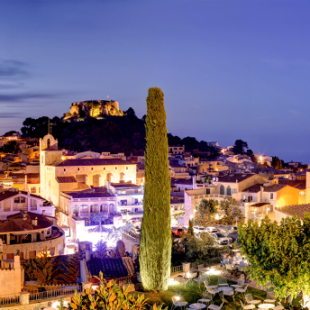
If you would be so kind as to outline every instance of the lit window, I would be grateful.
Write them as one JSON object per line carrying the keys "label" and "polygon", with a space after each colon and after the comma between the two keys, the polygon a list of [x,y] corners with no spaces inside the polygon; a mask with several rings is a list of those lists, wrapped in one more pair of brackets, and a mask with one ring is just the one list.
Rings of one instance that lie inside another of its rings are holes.
{"label": "lit window", "polygon": [[117,167],[115,167],[115,170],[117,170]]}
{"label": "lit window", "polygon": [[105,166],[104,168],[103,166],[103,170],[106,170]]}
{"label": "lit window", "polygon": [[126,167],[126,170],[128,170],[128,167]]}

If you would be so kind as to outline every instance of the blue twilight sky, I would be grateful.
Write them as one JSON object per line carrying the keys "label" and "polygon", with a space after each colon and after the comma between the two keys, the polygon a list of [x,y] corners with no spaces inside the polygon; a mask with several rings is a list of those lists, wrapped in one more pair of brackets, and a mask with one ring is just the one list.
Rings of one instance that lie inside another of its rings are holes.
{"label": "blue twilight sky", "polygon": [[294,160],[310,163],[310,143],[309,134],[310,96],[310,1],[261,0],[257,1],[184,0],[116,0],[86,1],[46,0],[34,1],[0,0],[0,135],[9,130],[19,130],[25,117],[59,116],[68,111],[71,103],[77,101],[109,98],[118,101],[122,110],[133,107],[140,118],[146,111],[147,89],[152,86],[160,86],[165,94],[168,131],[181,137],[194,136],[199,140],[218,141],[221,146],[232,145],[236,139],[246,140],[253,152],[277,155],[287,161]]}

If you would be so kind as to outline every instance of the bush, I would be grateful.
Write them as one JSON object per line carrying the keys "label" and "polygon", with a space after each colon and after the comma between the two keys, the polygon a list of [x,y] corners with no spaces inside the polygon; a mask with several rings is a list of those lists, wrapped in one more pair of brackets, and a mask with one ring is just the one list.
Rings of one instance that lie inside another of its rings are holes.
{"label": "bush", "polygon": [[[128,288],[123,291],[121,287],[119,287],[115,281],[106,282],[103,278],[102,272],[100,274],[100,278],[96,278],[100,280],[100,287],[94,292],[96,293],[92,295],[91,289],[86,289],[84,293],[75,293],[75,296],[72,297],[69,305],[69,309],[79,310],[92,309],[98,309],[113,310],[117,309],[130,310],[128,309],[142,310],[146,309],[147,305],[147,300],[144,295],[136,296],[127,292]],[[157,307],[155,304],[153,307],[154,310],[163,310],[161,306]],[[63,303],[60,303],[59,310],[65,310]]]}

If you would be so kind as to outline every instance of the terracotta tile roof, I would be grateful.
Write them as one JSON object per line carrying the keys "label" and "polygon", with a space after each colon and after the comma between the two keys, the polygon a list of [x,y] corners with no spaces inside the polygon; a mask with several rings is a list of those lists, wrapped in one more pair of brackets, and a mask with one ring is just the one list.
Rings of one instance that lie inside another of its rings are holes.
{"label": "terracotta tile roof", "polygon": [[127,263],[128,258],[126,257],[127,260],[123,260],[123,258],[119,257],[117,258],[92,258],[87,262],[87,266],[89,271],[92,276],[99,276],[100,270],[103,274],[103,277],[108,278],[112,278],[125,277],[131,274],[132,274],[132,270],[128,268],[128,261]]}
{"label": "terracotta tile roof", "polygon": [[27,196],[28,196],[28,194],[32,197],[37,198],[42,200],[46,200],[40,196],[28,193],[29,192],[23,191],[15,191],[17,192],[10,191],[6,191],[1,193],[0,194],[0,201],[2,201],[17,195],[21,194]]}
{"label": "terracotta tile roof", "polygon": [[112,186],[116,188],[122,188],[127,187],[136,188],[140,188],[140,186],[135,184],[127,183],[111,183],[111,187]]}
{"label": "terracotta tile roof", "polygon": [[91,198],[106,197],[110,197],[114,196],[110,194],[105,190],[106,191],[95,191],[92,189],[90,190],[79,191],[73,192],[63,192],[63,193],[72,197],[73,198]]}
{"label": "terracotta tile roof", "polygon": [[260,186],[261,188],[262,184],[257,184],[255,185],[254,185],[243,190],[243,192],[256,193],[260,191]]}
{"label": "terracotta tile roof", "polygon": [[173,179],[172,177],[171,182],[171,184],[183,184],[192,185],[193,183],[192,179]]}
{"label": "terracotta tile roof", "polygon": [[270,186],[265,186],[264,189],[265,192],[276,192],[282,189],[287,186],[289,185],[281,184],[275,184]]}
{"label": "terracotta tile roof", "polygon": [[[40,229],[44,229],[52,226],[53,222],[43,215],[30,212],[24,213],[26,220],[24,220],[22,211],[18,213],[10,216],[8,216],[8,220],[0,222],[0,232],[26,231],[25,232],[26,235],[27,231]],[[36,226],[32,224],[32,219],[34,219],[37,217],[38,221]]]}
{"label": "terracotta tile roof", "polygon": [[292,180],[284,179],[280,179],[278,180],[279,184],[284,184],[303,190],[301,189],[306,189],[306,180]]}
{"label": "terracotta tile roof", "polygon": [[288,215],[291,216],[297,215],[298,218],[303,219],[304,215],[304,212],[310,212],[310,204],[303,204],[299,205],[292,205],[280,207],[276,207],[276,210]]}
{"label": "terracotta tile roof", "polygon": [[57,176],[56,179],[58,183],[76,183],[77,181],[75,177],[73,176]]}
{"label": "terracotta tile roof", "polygon": [[74,166],[96,166],[115,165],[136,165],[128,161],[119,159],[68,159],[56,165],[59,167]]}
{"label": "terracotta tile roof", "polygon": [[234,173],[221,177],[219,177],[219,181],[217,182],[232,183],[236,183],[236,181],[240,182],[255,175],[256,174],[248,173]]}

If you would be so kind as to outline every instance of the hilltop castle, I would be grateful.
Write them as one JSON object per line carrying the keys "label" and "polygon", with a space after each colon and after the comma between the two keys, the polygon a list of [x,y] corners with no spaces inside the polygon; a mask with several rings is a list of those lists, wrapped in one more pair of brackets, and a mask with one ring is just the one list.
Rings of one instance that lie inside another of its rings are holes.
{"label": "hilltop castle", "polygon": [[69,113],[65,113],[63,119],[68,120],[75,117],[83,118],[89,116],[99,118],[110,115],[117,116],[123,116],[124,112],[121,110],[119,110],[119,104],[117,101],[95,100],[91,100],[88,101],[75,102],[71,104],[70,111]]}

